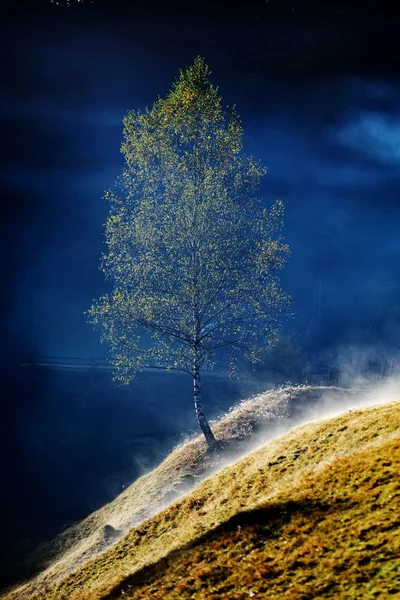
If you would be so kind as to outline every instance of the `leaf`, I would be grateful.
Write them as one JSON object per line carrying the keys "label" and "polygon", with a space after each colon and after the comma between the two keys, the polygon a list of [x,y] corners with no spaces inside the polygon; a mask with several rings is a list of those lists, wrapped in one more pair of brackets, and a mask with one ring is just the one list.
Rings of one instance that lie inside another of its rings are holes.
{"label": "leaf", "polygon": [[109,344],[117,376],[123,382],[129,382],[138,370],[150,367],[182,370],[191,374],[194,359],[204,366],[246,355],[256,357],[276,334],[277,329],[289,313],[290,299],[280,288],[278,273],[284,266],[289,250],[282,237],[284,206],[279,199],[269,210],[256,194],[267,169],[255,159],[242,154],[243,128],[234,108],[223,109],[218,90],[209,79],[211,72],[203,58],[197,57],[192,65],[180,72],[169,93],[143,112],[129,110],[123,120],[124,141],[121,146],[126,165],[118,179],[120,197],[110,190],[103,195],[110,203],[110,213],[105,226],[106,250],[101,261],[101,268],[113,287],[112,293],[99,299],[88,312],[90,321],[101,330],[102,340]]}

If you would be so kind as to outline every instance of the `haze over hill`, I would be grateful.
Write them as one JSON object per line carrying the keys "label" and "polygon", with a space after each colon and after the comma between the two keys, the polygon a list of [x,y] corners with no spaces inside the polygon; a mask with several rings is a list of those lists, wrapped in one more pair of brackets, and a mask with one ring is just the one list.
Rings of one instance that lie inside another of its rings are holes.
{"label": "haze over hill", "polygon": [[[260,535],[271,561],[278,564],[283,540],[288,534],[292,544],[284,562],[299,560],[297,546],[307,546],[307,536],[312,540],[307,560],[301,559],[303,579],[310,575],[315,542],[312,522],[321,522],[326,565],[336,550],[328,540],[332,526],[337,528],[338,510],[347,511],[345,521],[358,531],[373,504],[375,513],[360,548],[352,548],[344,527],[340,534],[349,568],[349,589],[356,590],[358,584],[372,582],[379,597],[400,584],[400,563],[394,559],[393,545],[399,525],[394,516],[399,507],[398,483],[395,477],[399,455],[400,416],[398,399],[400,390],[399,379],[394,378],[378,385],[350,390],[313,386],[283,387],[244,401],[213,425],[218,438],[224,440],[227,449],[219,456],[209,453],[202,439],[198,437],[181,444],[154,470],[140,478],[112,502],[58,536],[52,543],[39,546],[22,567],[20,574],[40,567],[44,570],[36,578],[3,597],[9,599],[37,598],[64,599],[147,598],[150,594],[157,598],[198,598],[206,591],[217,597],[226,597],[223,585],[228,585],[230,598],[246,597],[232,594],[234,589],[244,590],[237,560],[250,535],[253,550]],[[330,571],[330,589],[320,573],[314,577],[313,590],[339,590],[340,578]],[[274,547],[254,526],[255,521],[248,511],[257,511],[256,522],[269,521],[268,530],[276,528]],[[358,559],[377,566],[364,582],[358,582],[353,568]],[[273,567],[272,572],[277,594],[288,584],[284,570]],[[387,548],[384,552],[386,565],[392,565],[386,583],[380,574],[383,568],[378,549],[382,547],[383,535]],[[227,552],[233,564],[217,577],[219,554]],[[246,573],[247,589],[261,589],[262,574],[251,581]],[[302,579],[288,598],[298,598],[304,584]],[[243,540],[231,535],[244,524]],[[179,586],[168,576],[165,566],[180,580]],[[259,569],[266,558],[259,555]],[[233,584],[233,572],[240,573]],[[147,565],[155,565],[148,572]],[[184,554],[174,552],[185,549]]]}

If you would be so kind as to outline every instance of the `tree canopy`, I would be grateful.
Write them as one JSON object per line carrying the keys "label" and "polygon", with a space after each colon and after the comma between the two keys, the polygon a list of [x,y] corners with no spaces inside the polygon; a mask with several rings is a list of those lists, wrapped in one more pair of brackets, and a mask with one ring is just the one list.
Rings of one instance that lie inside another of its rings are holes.
{"label": "tree canopy", "polygon": [[280,325],[289,308],[289,297],[281,289],[278,273],[284,266],[289,250],[283,238],[283,203],[278,200],[268,209],[257,194],[266,169],[260,162],[242,152],[243,129],[234,107],[224,109],[217,88],[209,81],[210,69],[202,58],[197,57],[192,65],[180,73],[169,93],[144,111],[130,109],[124,119],[124,140],[121,147],[125,160],[123,172],[117,181],[117,189],[107,191],[105,197],[110,203],[110,213],[106,225],[107,252],[102,257],[101,268],[113,284],[113,292],[100,298],[89,311],[90,322],[101,328],[102,339],[109,344],[117,378],[128,383],[139,369],[152,368],[184,371],[194,376],[199,367],[210,368],[222,357],[232,366],[241,355],[256,361],[260,348],[277,338]]}

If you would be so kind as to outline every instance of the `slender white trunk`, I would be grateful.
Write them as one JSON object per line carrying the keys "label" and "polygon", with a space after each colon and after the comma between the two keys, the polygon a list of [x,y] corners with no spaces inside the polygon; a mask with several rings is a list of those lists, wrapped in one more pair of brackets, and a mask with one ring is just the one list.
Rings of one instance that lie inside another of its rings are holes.
{"label": "slender white trunk", "polygon": [[193,379],[194,385],[194,402],[196,414],[196,418],[201,430],[205,437],[207,443],[210,448],[213,448],[218,444],[213,434],[209,424],[204,414],[202,406],[201,397],[200,374],[200,367],[199,362],[197,358],[195,358],[194,363]]}

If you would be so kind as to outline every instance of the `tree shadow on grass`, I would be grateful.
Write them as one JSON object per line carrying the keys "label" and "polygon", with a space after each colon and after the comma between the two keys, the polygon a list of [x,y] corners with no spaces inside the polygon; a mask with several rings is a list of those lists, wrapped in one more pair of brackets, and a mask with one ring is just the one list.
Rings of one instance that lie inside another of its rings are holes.
{"label": "tree shadow on grass", "polygon": [[329,504],[316,500],[315,501],[299,502],[291,501],[286,503],[272,504],[264,507],[238,513],[225,522],[178,549],[171,552],[155,564],[145,567],[123,580],[107,595],[102,600],[118,600],[126,589],[130,593],[144,584],[149,585],[155,578],[160,579],[173,565],[174,561],[189,551],[204,545],[212,546],[223,536],[231,537],[234,535],[245,538],[247,532],[255,527],[257,539],[257,544],[263,545],[266,540],[278,538],[283,527],[290,522],[292,518],[298,515],[305,517],[316,517],[322,513],[326,515],[346,507],[342,500]]}

